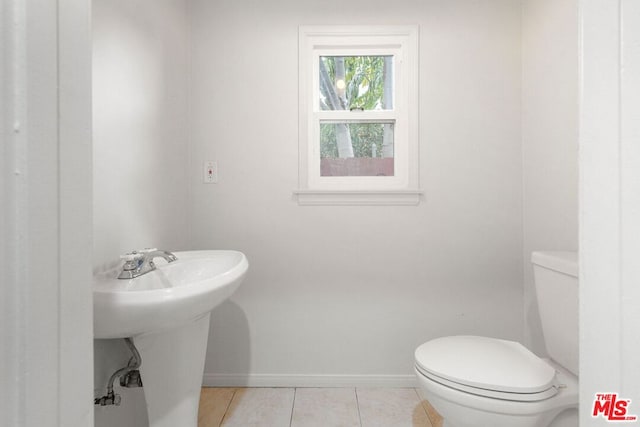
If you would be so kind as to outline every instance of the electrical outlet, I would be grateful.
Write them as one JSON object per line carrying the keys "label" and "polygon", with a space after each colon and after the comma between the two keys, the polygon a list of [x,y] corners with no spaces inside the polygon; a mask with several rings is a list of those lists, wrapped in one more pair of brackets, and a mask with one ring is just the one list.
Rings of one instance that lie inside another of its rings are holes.
{"label": "electrical outlet", "polygon": [[205,161],[203,164],[203,183],[208,184],[213,184],[218,183],[218,174],[217,161]]}

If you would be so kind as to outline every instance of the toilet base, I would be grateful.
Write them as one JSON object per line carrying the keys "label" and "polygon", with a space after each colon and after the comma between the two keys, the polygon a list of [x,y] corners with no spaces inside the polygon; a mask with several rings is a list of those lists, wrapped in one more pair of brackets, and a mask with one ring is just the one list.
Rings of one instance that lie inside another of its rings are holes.
{"label": "toilet base", "polygon": [[568,417],[558,417],[559,414],[577,407],[577,381],[569,378],[566,374],[562,373],[562,378],[568,386],[560,391],[557,396],[543,401],[531,402],[517,402],[486,398],[454,390],[429,379],[416,370],[417,378],[426,398],[445,421],[444,427],[476,427],[481,426],[504,427],[554,427],[555,418],[567,418],[560,426],[573,426],[573,421],[577,427],[577,418],[574,413],[570,413]]}
{"label": "toilet base", "polygon": [[425,391],[425,396],[429,402],[443,418],[443,427],[476,427],[480,426],[503,427],[547,427],[551,421],[555,418],[559,411],[552,413],[529,415],[517,415],[497,414],[477,410],[473,408],[466,408],[461,412],[459,405],[451,403]]}

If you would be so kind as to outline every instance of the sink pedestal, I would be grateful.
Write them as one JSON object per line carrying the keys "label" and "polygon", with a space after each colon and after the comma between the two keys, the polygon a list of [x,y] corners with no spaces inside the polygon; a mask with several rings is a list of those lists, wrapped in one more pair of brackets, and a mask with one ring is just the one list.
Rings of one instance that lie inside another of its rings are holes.
{"label": "sink pedestal", "polygon": [[140,370],[142,378],[149,422],[150,427],[197,427],[199,402],[201,390],[209,327],[210,311],[197,320],[174,328],[135,336],[133,339],[142,359]]}

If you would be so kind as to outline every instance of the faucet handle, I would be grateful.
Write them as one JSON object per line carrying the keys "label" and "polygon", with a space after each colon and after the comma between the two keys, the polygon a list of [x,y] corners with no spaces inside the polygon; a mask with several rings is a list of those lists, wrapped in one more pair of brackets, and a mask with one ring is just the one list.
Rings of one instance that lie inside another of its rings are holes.
{"label": "faucet handle", "polygon": [[132,273],[140,268],[144,261],[144,254],[138,253],[137,251],[133,251],[133,252],[121,255],[120,259],[124,261],[123,269],[118,278],[121,279],[130,279],[135,277]]}

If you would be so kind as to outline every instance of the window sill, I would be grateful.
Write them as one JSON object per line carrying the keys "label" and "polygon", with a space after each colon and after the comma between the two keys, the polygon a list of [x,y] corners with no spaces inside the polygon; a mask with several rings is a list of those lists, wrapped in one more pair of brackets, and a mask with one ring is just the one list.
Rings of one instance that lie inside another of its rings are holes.
{"label": "window sill", "polygon": [[340,190],[300,190],[293,190],[294,197],[297,198],[298,204],[302,206],[360,206],[383,205],[395,205],[416,206],[420,203],[420,198],[423,193],[420,189],[402,190],[348,190],[344,191]]}

